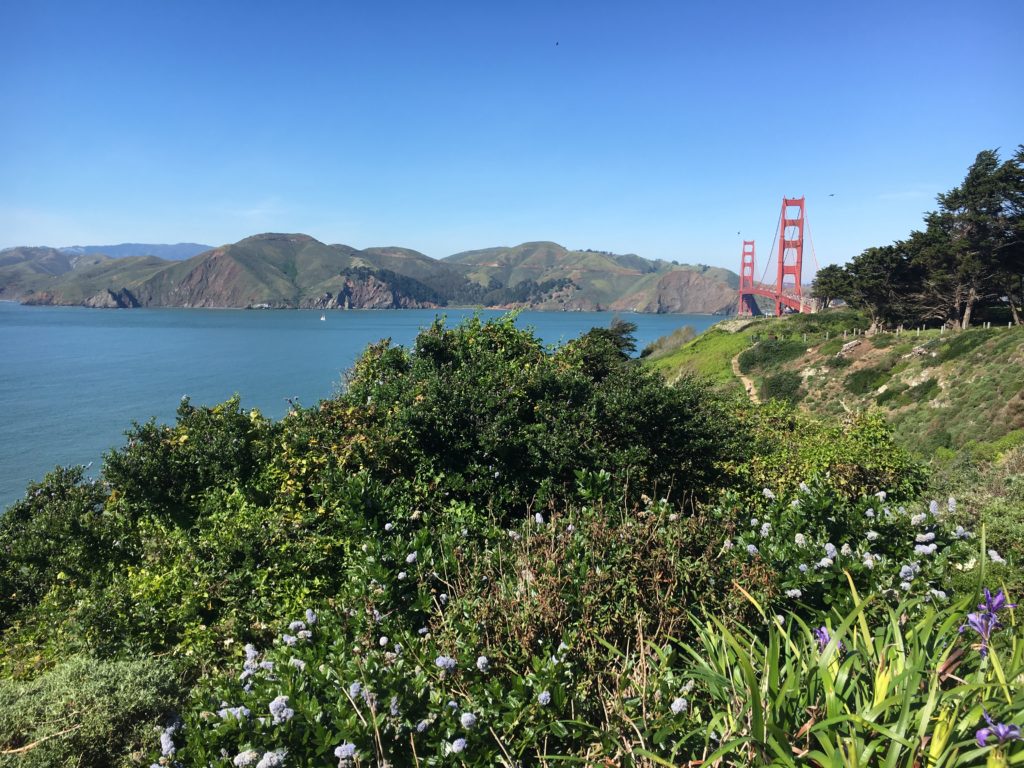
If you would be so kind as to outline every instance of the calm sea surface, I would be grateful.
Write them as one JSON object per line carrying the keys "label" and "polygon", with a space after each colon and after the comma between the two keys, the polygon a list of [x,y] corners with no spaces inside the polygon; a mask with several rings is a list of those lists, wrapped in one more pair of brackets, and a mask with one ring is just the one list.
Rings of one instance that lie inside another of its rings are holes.
{"label": "calm sea surface", "polygon": [[[216,404],[238,392],[245,408],[258,408],[266,415],[278,419],[287,411],[287,397],[309,406],[335,393],[341,377],[368,344],[388,336],[397,344],[411,344],[419,329],[433,322],[435,310],[329,311],[324,322],[316,311],[175,310],[171,309],[100,310],[72,307],[28,307],[0,301],[0,511],[23,495],[26,485],[57,465],[93,464],[90,474],[96,474],[105,451],[122,444],[124,431],[135,421],[171,422],[182,395],[188,395],[195,404]],[[547,344],[560,344],[595,326],[608,327],[612,313],[561,313],[522,312],[516,324],[532,328]],[[701,332],[720,318],[698,315],[627,315],[623,318],[637,324],[638,348],[686,324]],[[475,310],[444,310],[450,325],[473,314]],[[484,318],[501,316],[500,311],[480,311]]]}

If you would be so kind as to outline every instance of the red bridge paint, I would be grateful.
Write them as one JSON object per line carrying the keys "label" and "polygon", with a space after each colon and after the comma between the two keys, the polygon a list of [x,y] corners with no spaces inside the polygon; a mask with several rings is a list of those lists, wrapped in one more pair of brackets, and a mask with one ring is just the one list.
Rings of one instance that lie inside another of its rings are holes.
{"label": "red bridge paint", "polygon": [[787,309],[797,312],[808,313],[813,311],[813,305],[803,299],[801,283],[803,256],[805,212],[805,198],[783,198],[780,217],[779,252],[776,283],[773,287],[754,281],[755,241],[743,241],[738,299],[738,315],[761,314],[754,297],[761,296],[772,299],[775,304],[775,312],[779,317]]}

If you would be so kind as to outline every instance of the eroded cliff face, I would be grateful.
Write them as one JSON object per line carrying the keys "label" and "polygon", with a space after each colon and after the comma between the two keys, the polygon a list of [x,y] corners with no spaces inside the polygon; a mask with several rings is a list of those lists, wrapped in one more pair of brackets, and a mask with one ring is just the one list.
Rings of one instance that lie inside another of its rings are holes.
{"label": "eroded cliff face", "polygon": [[317,297],[305,300],[301,303],[301,307],[319,309],[386,309],[409,308],[435,308],[440,306],[434,303],[418,301],[402,294],[387,283],[372,275],[361,278],[345,275],[343,279],[343,285],[337,293],[326,292]]}
{"label": "eroded cliff face", "polygon": [[140,306],[137,300],[129,290],[123,288],[119,291],[105,290],[87,299],[83,302],[83,306],[95,308],[135,308]]}
{"label": "eroded cliff face", "polygon": [[162,272],[141,284],[136,290],[137,298],[141,306],[200,307],[206,308],[229,307],[244,307],[262,304],[277,306],[289,306],[279,301],[270,302],[266,291],[256,287],[243,266],[222,249],[216,249],[204,258],[198,261],[181,275],[175,269]]}

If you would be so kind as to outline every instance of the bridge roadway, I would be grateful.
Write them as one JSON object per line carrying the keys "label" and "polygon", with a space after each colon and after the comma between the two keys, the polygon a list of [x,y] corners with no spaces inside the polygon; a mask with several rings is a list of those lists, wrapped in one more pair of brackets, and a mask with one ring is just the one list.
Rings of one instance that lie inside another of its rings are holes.
{"label": "bridge roadway", "polygon": [[[811,312],[811,305],[809,301],[801,296],[785,293],[780,293],[773,289],[762,287],[755,287],[741,289],[741,297],[751,295],[755,295],[768,298],[775,302],[783,305],[796,312]],[[749,307],[752,302],[747,302]]]}

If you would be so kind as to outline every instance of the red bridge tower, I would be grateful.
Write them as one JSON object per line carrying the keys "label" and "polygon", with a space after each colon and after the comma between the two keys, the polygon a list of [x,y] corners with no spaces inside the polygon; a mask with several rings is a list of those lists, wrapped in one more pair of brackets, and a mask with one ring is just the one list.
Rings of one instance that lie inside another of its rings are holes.
{"label": "red bridge tower", "polygon": [[781,315],[787,310],[806,313],[813,311],[812,303],[804,301],[802,294],[802,271],[805,219],[805,198],[783,198],[780,218],[776,285],[772,286],[754,281],[755,241],[743,241],[738,298],[738,315],[761,314],[755,297],[759,296],[771,299],[775,303],[775,315]]}

